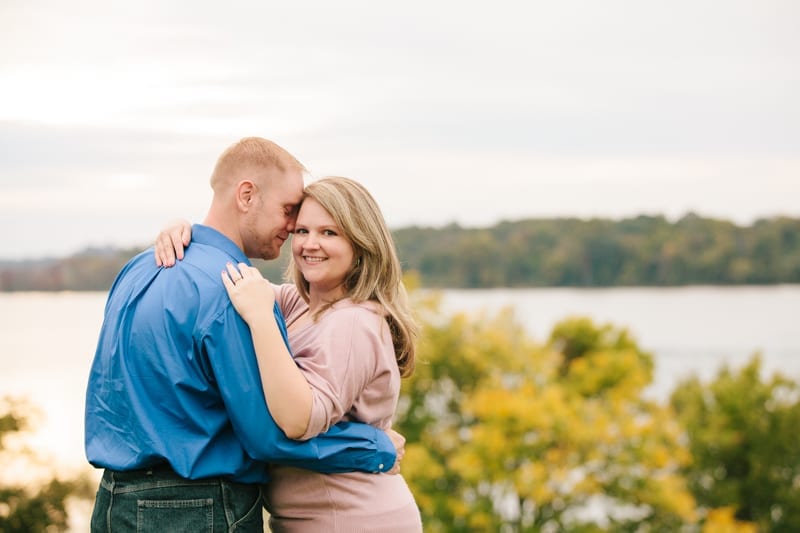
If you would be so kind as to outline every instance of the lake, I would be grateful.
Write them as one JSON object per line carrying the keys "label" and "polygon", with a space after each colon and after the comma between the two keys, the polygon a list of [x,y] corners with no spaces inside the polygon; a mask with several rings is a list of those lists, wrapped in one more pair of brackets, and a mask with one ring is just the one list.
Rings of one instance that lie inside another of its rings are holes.
{"label": "lake", "polygon": [[[643,348],[655,354],[655,383],[646,391],[658,399],[665,399],[678,380],[694,372],[704,379],[710,379],[722,364],[743,365],[757,350],[763,354],[764,369],[768,373],[778,370],[800,382],[800,329],[797,317],[800,311],[800,286],[771,286],[767,287],[725,287],[579,289],[443,290],[443,310],[477,312],[482,309],[493,313],[506,306],[513,306],[517,318],[535,340],[543,341],[555,323],[568,316],[587,316],[599,323],[609,322],[628,328]],[[105,305],[106,293],[0,293],[0,395],[24,396],[40,407],[44,418],[37,424],[39,431],[29,439],[30,444],[52,464],[70,470],[86,467],[82,446],[84,389]]]}

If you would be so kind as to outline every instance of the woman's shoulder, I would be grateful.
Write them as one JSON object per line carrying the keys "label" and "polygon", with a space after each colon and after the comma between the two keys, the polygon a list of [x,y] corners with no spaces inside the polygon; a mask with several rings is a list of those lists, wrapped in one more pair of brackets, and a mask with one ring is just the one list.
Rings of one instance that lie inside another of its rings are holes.
{"label": "woman's shoulder", "polygon": [[326,329],[333,329],[341,333],[345,331],[351,331],[358,335],[364,332],[372,332],[379,335],[385,323],[384,317],[386,313],[383,308],[378,302],[370,301],[355,302],[347,297],[336,302],[324,313],[318,324]]}
{"label": "woman's shoulder", "polygon": [[285,283],[281,284],[271,283],[275,292],[277,298],[299,298],[299,292],[294,284],[289,283]]}
{"label": "woman's shoulder", "polygon": [[357,302],[349,298],[345,298],[334,303],[329,310],[329,314],[333,316],[358,318],[359,317],[373,317],[381,318],[385,316],[385,311],[379,302],[369,300]]}
{"label": "woman's shoulder", "polygon": [[287,283],[278,285],[273,283],[273,288],[275,292],[276,300],[284,316],[288,319],[293,315],[304,312],[307,307],[307,304],[294,284]]}

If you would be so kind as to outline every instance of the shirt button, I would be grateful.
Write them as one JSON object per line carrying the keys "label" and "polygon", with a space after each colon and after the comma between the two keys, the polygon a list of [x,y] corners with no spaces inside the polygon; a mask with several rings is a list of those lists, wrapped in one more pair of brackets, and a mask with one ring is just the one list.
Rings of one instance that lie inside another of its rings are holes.
{"label": "shirt button", "polygon": [[384,464],[382,463],[377,466],[379,466],[379,470],[383,470],[384,466]]}

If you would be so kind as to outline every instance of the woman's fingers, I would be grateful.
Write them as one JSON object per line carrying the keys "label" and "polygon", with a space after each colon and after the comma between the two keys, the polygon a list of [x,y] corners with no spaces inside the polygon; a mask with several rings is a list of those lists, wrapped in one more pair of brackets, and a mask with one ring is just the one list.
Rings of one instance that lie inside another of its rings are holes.
{"label": "woman's fingers", "polygon": [[221,274],[222,280],[225,287],[229,294],[231,293],[235,286],[229,275],[227,271],[222,271]]}
{"label": "woman's fingers", "polygon": [[160,233],[154,245],[155,249],[156,262],[157,266],[164,266],[169,267],[174,265],[175,261],[175,251],[168,234]]}
{"label": "woman's fingers", "polygon": [[226,266],[227,273],[230,279],[234,284],[241,279],[243,276],[238,268],[234,264],[229,262]]}
{"label": "woman's fingers", "polygon": [[251,278],[264,279],[260,271],[256,267],[250,266],[244,263],[238,263],[238,272],[242,278]]}
{"label": "woman's fingers", "polygon": [[231,280],[231,281],[235,283],[245,278],[255,278],[262,277],[257,268],[248,265],[244,263],[239,263],[236,265],[227,262],[226,267],[227,273]]}
{"label": "woman's fingers", "polygon": [[257,268],[250,266],[244,263],[239,263],[235,265],[231,263],[226,263],[226,270],[222,272],[223,281],[227,288],[231,289],[241,282],[247,280],[248,286],[252,282],[249,280],[260,281],[266,281]]}
{"label": "woman's fingers", "polygon": [[184,259],[184,249],[188,244],[190,234],[186,233],[186,230],[182,228],[177,228],[168,235],[169,239],[168,247],[172,248],[168,251],[171,253],[179,260]]}

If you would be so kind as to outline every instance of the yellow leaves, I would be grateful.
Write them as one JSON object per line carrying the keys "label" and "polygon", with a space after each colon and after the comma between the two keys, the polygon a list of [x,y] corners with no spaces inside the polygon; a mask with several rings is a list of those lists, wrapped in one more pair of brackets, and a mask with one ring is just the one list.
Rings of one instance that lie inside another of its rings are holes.
{"label": "yellow leaves", "polygon": [[530,392],[531,387],[525,385],[519,390],[511,390],[499,388],[483,388],[476,391],[472,397],[468,398],[464,405],[466,411],[477,418],[484,419],[494,418],[502,422],[507,422],[524,415],[531,397]]}
{"label": "yellow leaves", "polygon": [[671,512],[678,516],[686,523],[693,523],[696,519],[696,502],[686,486],[685,480],[680,475],[667,473],[669,474],[658,474],[647,480],[646,489],[642,493],[642,501],[660,509]]}
{"label": "yellow leaves", "polygon": [[465,479],[473,483],[477,483],[485,479],[487,475],[490,475],[494,471],[488,468],[490,465],[485,464],[483,460],[484,456],[472,447],[465,447],[451,456],[448,462],[448,467],[455,470]]}
{"label": "yellow leaves", "polygon": [[435,460],[428,450],[419,443],[407,443],[405,455],[401,464],[403,475],[415,495],[416,500],[421,509],[434,509],[434,501],[436,497],[436,493],[428,488],[434,486],[436,480],[442,478],[445,474],[445,466]]}
{"label": "yellow leaves", "polygon": [[[698,506],[681,474],[684,466],[704,460],[714,467],[720,449],[741,464],[745,439],[750,432],[763,436],[769,416],[780,411],[781,418],[774,418],[787,428],[796,428],[799,416],[791,414],[792,400],[782,402],[773,390],[778,384],[762,385],[756,363],[738,375],[722,374],[710,389],[697,382],[676,390],[671,407],[641,397],[652,376],[652,358],[638,348],[626,331],[609,326],[596,327],[590,320],[572,320],[556,328],[548,344],[542,347],[529,340],[508,311],[494,317],[459,315],[427,321],[420,348],[417,374],[404,385],[398,429],[410,438],[402,471],[414,491],[426,521],[426,530],[445,531],[455,528],[486,531],[523,530],[518,523],[509,520],[508,505],[518,508],[533,531],[547,523],[560,530],[595,526],[562,521],[564,516],[575,516],[600,494],[621,508],[644,509],[642,525],[652,531],[673,531],[698,524]],[[753,524],[736,521],[731,509],[716,509],[707,515],[703,532],[746,533],[757,531]],[[687,444],[695,445],[694,456]]]}
{"label": "yellow leaves", "polygon": [[468,521],[472,531],[490,531],[492,528],[493,518],[491,514],[483,511],[478,510],[469,514]]}
{"label": "yellow leaves", "polygon": [[641,364],[639,356],[634,350],[613,351],[606,350],[597,352],[590,352],[571,362],[569,369],[569,380],[579,393],[588,396],[606,393],[623,398],[635,398],[639,396],[642,390],[650,381],[649,370]]}
{"label": "yellow leaves", "polygon": [[[399,421],[399,431],[412,429],[402,469],[418,500],[427,524],[435,531],[456,523],[481,531],[499,531],[506,522],[498,500],[517,502],[530,515],[528,520],[557,520],[564,512],[584,506],[587,500],[599,494],[611,494],[622,505],[637,506],[647,501],[655,514],[674,520],[676,516],[693,524],[695,505],[677,470],[689,457],[680,439],[682,433],[670,410],[663,409],[641,398],[641,391],[649,382],[652,370],[648,356],[639,350],[625,331],[606,326],[598,329],[588,320],[574,321],[555,331],[550,345],[537,345],[527,338],[509,310],[492,317],[460,314],[426,323],[420,347],[418,371],[404,389],[403,404],[408,405],[408,419]],[[571,358],[555,350],[558,345],[569,351]]]}
{"label": "yellow leaves", "polygon": [[556,495],[549,485],[550,473],[545,465],[541,462],[536,462],[532,460],[519,466],[513,473],[512,481],[515,489],[521,496],[535,502],[539,505],[545,505],[552,501]]}
{"label": "yellow leaves", "polygon": [[656,469],[662,469],[667,467],[671,461],[671,451],[664,446],[655,446],[650,449],[648,455],[649,465]]}
{"label": "yellow leaves", "polygon": [[457,357],[456,365],[467,365],[475,368],[482,373],[490,373],[495,369],[524,373],[538,366],[537,359],[531,352],[541,349],[529,341],[521,325],[514,319],[513,309],[508,308],[501,311],[496,316],[488,316],[484,313],[473,315],[458,312],[450,317],[447,323],[441,325],[439,320],[429,321],[422,336],[420,347],[421,357],[434,361],[445,361],[452,357]]}
{"label": "yellow leaves", "polygon": [[702,529],[702,533],[758,533],[758,528],[753,522],[741,521],[736,520],[734,514],[736,510],[732,507],[722,507],[710,510],[708,514]]}
{"label": "yellow leaves", "polygon": [[502,384],[491,382],[478,390],[463,403],[464,412],[489,425],[503,428],[505,432],[520,436],[531,431],[545,431],[549,434],[556,426],[569,419],[573,414],[561,389],[553,386],[538,387],[529,382],[520,383],[516,387],[502,388]]}
{"label": "yellow leaves", "polygon": [[407,443],[404,457],[401,465],[404,476],[411,478],[422,477],[437,478],[444,475],[444,470],[443,465],[435,461],[427,449],[423,446],[417,443]]}

